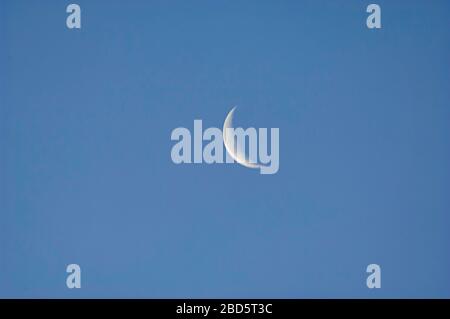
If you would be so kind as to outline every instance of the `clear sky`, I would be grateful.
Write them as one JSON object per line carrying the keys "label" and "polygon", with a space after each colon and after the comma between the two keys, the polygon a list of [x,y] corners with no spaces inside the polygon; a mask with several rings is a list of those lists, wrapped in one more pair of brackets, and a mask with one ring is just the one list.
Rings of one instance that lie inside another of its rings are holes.
{"label": "clear sky", "polygon": [[[75,1],[82,9],[82,30],[69,30],[66,26],[66,1],[1,1],[0,6],[0,297],[339,297],[450,297],[450,89],[450,1],[374,1],[382,7],[382,30],[369,30],[366,26],[368,1],[175,1]],[[258,171],[235,164],[205,164],[175,165],[170,158],[172,129],[182,126],[192,129],[194,119],[202,119],[204,127],[221,127],[228,111],[236,104],[235,125],[280,128],[280,171],[274,175],[260,175]],[[82,270],[82,289],[66,288],[66,264],[78,263]],[[378,263],[382,270],[382,289],[366,288],[366,265]]]}

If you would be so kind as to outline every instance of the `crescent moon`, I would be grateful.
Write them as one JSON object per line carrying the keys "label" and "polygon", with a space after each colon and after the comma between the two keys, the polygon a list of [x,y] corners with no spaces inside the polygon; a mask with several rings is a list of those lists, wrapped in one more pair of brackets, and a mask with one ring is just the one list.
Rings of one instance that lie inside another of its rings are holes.
{"label": "crescent moon", "polygon": [[235,142],[231,140],[234,138],[232,134],[227,134],[227,128],[233,128],[233,118],[236,107],[235,105],[228,114],[224,122],[223,127],[223,139],[225,147],[227,151],[234,160],[238,163],[246,167],[251,168],[260,168],[260,165],[252,163],[247,160],[245,155],[242,150],[238,147],[236,147],[236,151],[234,151],[234,147]]}

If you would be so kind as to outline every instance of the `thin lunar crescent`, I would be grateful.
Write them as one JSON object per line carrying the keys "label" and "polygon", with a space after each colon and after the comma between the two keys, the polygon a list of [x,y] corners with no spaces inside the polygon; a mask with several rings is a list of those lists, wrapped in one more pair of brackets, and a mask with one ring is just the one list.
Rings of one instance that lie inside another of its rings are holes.
{"label": "thin lunar crescent", "polygon": [[233,128],[233,117],[236,105],[228,114],[224,122],[223,129],[223,139],[226,150],[235,161],[244,166],[250,168],[259,168],[260,165],[252,163],[247,160],[245,155],[242,150],[238,146],[235,153],[233,145],[235,144],[231,140],[233,137],[232,133],[228,135],[227,128]]}

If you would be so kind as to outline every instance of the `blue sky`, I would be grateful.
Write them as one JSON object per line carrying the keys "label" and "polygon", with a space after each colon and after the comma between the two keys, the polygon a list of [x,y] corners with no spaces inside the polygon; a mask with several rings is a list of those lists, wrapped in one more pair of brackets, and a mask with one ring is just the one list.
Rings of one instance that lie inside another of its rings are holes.
{"label": "blue sky", "polygon": [[[450,92],[450,26],[448,1],[376,1],[382,7],[382,30],[368,30],[365,23],[367,1],[76,1],[82,9],[82,30],[66,29],[66,1],[0,1],[0,297],[134,297],[143,298],[210,297],[341,298],[450,297],[450,196]],[[175,165],[170,158],[172,129],[182,126],[192,129],[194,119],[202,119],[204,127],[221,127],[229,109],[238,104],[234,122],[245,127],[280,127],[280,172],[267,176],[238,165]],[[366,265],[377,262],[382,268],[382,289],[370,290],[366,287]],[[78,263],[82,270],[82,289],[66,288],[66,264]]]}

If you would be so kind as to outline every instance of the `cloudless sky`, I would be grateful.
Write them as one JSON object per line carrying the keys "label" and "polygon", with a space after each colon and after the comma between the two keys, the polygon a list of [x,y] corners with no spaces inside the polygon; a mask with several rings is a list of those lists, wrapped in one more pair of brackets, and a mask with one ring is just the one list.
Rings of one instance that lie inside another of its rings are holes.
{"label": "cloudless sky", "polygon": [[[82,9],[82,29],[70,31],[66,26],[68,1],[0,1],[0,297],[142,297],[146,298],[261,297],[290,298],[313,297],[450,297],[450,86],[450,3],[446,1],[376,1],[382,8],[382,30],[369,30],[366,26],[368,1],[198,1],[75,1]],[[246,127],[280,127],[280,171],[272,176],[239,165],[175,164],[171,161],[171,131],[178,126],[193,129],[193,119],[202,119],[204,127],[221,127],[228,111],[237,104],[234,123]],[[366,285],[366,267],[373,262],[382,268],[382,288],[369,290]],[[66,265],[78,263],[82,270],[82,289],[66,288]]]}

